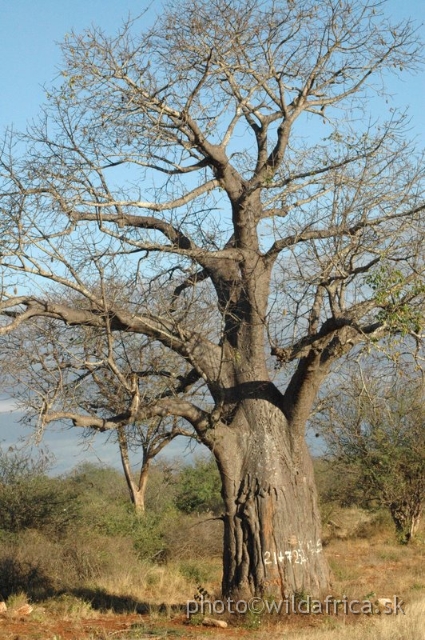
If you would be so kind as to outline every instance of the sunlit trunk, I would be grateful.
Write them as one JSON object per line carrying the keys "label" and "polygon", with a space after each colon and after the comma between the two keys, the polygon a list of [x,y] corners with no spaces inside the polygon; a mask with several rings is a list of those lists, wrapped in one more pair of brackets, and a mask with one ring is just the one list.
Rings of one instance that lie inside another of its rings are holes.
{"label": "sunlit trunk", "polygon": [[[245,402],[239,413],[239,423],[236,427],[240,434],[216,452],[222,476],[225,508],[224,527],[224,548],[223,595],[236,597],[268,594],[283,597],[293,594],[321,595],[329,589],[329,573],[321,542],[321,524],[310,456],[304,441],[293,443],[288,425],[281,411],[266,401],[253,400]],[[246,420],[245,429],[241,429],[241,412]]]}
{"label": "sunlit trunk", "polygon": [[397,536],[401,544],[408,544],[414,536],[419,526],[421,514],[421,501],[412,500],[412,502],[404,501],[391,504],[390,509],[391,515],[396,528]]}

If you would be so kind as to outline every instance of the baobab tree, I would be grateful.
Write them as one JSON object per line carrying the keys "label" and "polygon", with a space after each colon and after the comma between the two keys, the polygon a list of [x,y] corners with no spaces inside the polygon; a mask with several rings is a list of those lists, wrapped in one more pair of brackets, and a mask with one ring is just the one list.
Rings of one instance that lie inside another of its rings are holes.
{"label": "baobab tree", "polygon": [[[376,94],[383,94],[386,74],[419,66],[421,48],[412,23],[391,24],[382,13],[382,3],[332,0],[197,1],[171,3],[152,27],[141,31],[139,21],[126,23],[113,38],[96,29],[65,38],[62,83],[51,90],[39,121],[20,136],[6,135],[2,155],[2,334],[10,333],[33,318],[49,318],[65,325],[88,326],[114,334],[131,333],[178,356],[189,371],[172,394],[142,397],[138,375],[133,376],[127,412],[102,422],[103,430],[115,429],[124,421],[174,415],[190,424],[215,457],[221,475],[224,510],[223,594],[230,595],[307,592],[315,595],[329,588],[329,573],[320,542],[320,520],[311,462],[304,429],[320,386],[336,362],[355,348],[400,330],[420,341],[423,298],[423,162],[406,138],[405,118],[392,112],[378,119]],[[107,282],[121,279],[132,291],[132,306],[121,304],[108,294]],[[82,416],[62,413],[51,406],[43,412],[81,424]],[[67,289],[79,293],[79,305],[62,302]],[[194,384],[206,392],[199,403],[189,393]]]}

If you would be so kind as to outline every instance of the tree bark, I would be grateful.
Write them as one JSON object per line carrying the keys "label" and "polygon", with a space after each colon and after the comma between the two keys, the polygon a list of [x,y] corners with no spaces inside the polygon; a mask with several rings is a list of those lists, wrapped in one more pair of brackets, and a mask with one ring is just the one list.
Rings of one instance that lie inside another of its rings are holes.
{"label": "tree bark", "polygon": [[404,502],[391,503],[390,508],[391,515],[396,528],[397,536],[401,544],[408,544],[413,538],[419,526],[421,514],[421,500],[417,501],[413,500],[412,503]]}
{"label": "tree bark", "polygon": [[214,451],[221,471],[225,509],[224,521],[223,596],[237,598],[271,595],[283,598],[293,594],[321,595],[329,589],[329,573],[327,563],[322,551],[320,517],[311,459],[303,439],[294,438],[289,424],[281,410],[264,400],[243,401],[231,429],[232,436],[227,435],[224,447],[218,444]]}
{"label": "tree bark", "polygon": [[135,482],[132,474],[128,450],[128,443],[124,427],[117,428],[118,434],[118,440],[122,464],[127,485],[136,515],[141,516],[145,513],[145,497],[149,471],[150,460],[145,449],[143,447],[143,459],[138,483]]}
{"label": "tree bark", "polygon": [[148,460],[143,462],[140,472],[138,485],[134,489],[132,493],[133,497],[133,502],[136,514],[137,515],[143,515],[145,512],[145,501],[147,482],[148,482],[149,466],[150,461]]}

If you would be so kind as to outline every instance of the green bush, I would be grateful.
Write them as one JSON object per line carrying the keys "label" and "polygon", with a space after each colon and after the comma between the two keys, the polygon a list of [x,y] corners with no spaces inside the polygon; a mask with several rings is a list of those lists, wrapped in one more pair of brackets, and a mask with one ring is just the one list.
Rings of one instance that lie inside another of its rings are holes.
{"label": "green bush", "polygon": [[[34,601],[63,592],[74,592],[81,588],[93,589],[98,585],[111,585],[136,582],[144,566],[178,560],[182,564],[182,573],[193,579],[206,579],[200,568],[207,559],[221,555],[222,544],[222,524],[219,518],[199,517],[201,511],[218,510],[221,505],[218,474],[212,461],[202,460],[180,471],[174,467],[158,464],[153,467],[147,498],[147,512],[141,517],[136,515],[128,497],[127,487],[121,473],[113,469],[91,464],[81,465],[64,477],[47,477],[45,463],[31,459],[22,452],[11,450],[2,456],[0,495],[0,593],[5,596],[23,591]],[[197,483],[200,483],[200,493],[197,498]],[[177,495],[182,510],[177,509]]]}
{"label": "green bush", "polygon": [[218,470],[214,459],[198,459],[193,466],[187,466],[182,469],[178,477],[177,482],[175,503],[178,509],[186,514],[212,512],[219,515],[223,508],[223,504],[221,496],[221,482]]}
{"label": "green bush", "polygon": [[29,453],[12,448],[5,452],[0,447],[0,510],[1,516],[0,527],[3,531],[17,533],[26,529],[32,529],[49,530],[57,535],[62,534],[67,527],[78,517],[78,502],[77,495],[70,485],[61,479],[46,477],[45,472],[47,467],[45,454],[41,454],[38,459],[33,459]]}

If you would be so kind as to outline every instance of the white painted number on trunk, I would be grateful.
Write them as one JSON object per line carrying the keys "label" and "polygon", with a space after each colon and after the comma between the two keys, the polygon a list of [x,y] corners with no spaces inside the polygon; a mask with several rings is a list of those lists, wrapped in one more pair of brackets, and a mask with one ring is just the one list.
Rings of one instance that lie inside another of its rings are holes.
{"label": "white painted number on trunk", "polygon": [[311,541],[311,540],[307,542],[307,548],[308,552],[313,554],[317,554],[322,552],[322,543],[320,539],[318,539],[315,543]]}
{"label": "white painted number on trunk", "polygon": [[294,550],[295,562],[295,564],[302,564],[306,562],[307,562],[307,558],[304,555],[301,548],[298,549]]}
{"label": "white painted number on trunk", "polygon": [[[300,547],[296,549],[288,550],[284,552],[280,551],[271,553],[270,551],[264,551],[264,564],[267,565],[282,563],[286,558],[291,565],[293,559],[295,564],[305,564],[308,560],[307,556],[302,547],[303,546],[300,542]],[[320,539],[315,542],[309,541],[306,543],[307,553],[314,554],[322,553],[322,544]]]}

